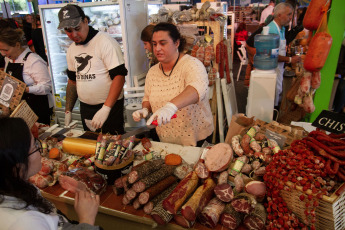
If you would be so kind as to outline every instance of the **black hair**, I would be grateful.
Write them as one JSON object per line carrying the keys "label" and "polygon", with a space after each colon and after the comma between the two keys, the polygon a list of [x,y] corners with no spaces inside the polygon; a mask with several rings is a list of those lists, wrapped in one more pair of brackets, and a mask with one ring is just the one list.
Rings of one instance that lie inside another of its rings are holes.
{"label": "black hair", "polygon": [[38,192],[36,187],[25,179],[28,172],[29,152],[31,145],[31,136],[29,128],[23,119],[19,118],[12,118],[6,117],[0,119],[0,197],[0,203],[3,203],[5,195],[15,197],[26,202],[26,208],[30,205],[37,208],[38,211],[47,214],[52,212],[54,208],[51,203],[42,197]]}
{"label": "black hair", "polygon": [[175,42],[180,39],[180,43],[178,48],[179,52],[183,52],[186,42],[185,38],[182,37],[178,29],[175,25],[170,23],[165,23],[163,22],[156,25],[153,30],[153,33],[160,31],[167,31],[173,42]]}

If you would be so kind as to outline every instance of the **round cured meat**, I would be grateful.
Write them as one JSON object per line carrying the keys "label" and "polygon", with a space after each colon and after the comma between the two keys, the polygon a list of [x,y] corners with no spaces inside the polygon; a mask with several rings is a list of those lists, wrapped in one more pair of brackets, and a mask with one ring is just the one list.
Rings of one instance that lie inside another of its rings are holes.
{"label": "round cured meat", "polygon": [[209,171],[212,172],[221,172],[225,170],[227,168],[233,157],[233,151],[230,145],[225,143],[220,143],[215,145],[211,148],[211,149],[207,151],[205,159],[205,164]]}

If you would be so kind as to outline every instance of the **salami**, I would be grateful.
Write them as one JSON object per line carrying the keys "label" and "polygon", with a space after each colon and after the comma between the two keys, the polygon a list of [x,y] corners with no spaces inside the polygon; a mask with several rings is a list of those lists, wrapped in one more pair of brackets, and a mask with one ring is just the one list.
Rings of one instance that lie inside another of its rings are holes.
{"label": "salami", "polygon": [[33,176],[29,178],[29,182],[30,182],[37,186],[37,187],[42,189],[48,187],[51,182],[52,184],[54,180],[52,176],[50,175],[41,175],[37,173]]}
{"label": "salami", "polygon": [[250,147],[253,151],[254,149],[254,152],[261,152],[261,147],[253,137],[250,142]]}
{"label": "salami", "polygon": [[218,63],[219,65],[221,58],[221,54],[222,46],[222,42],[219,42],[216,46],[216,63]]}
{"label": "salami", "polygon": [[266,221],[267,213],[266,215],[265,207],[261,204],[257,203],[254,207],[253,211],[248,215],[245,218],[243,222],[243,223],[246,227],[249,230],[259,230],[264,229]]}
{"label": "salami", "polygon": [[205,49],[205,53],[204,66],[206,67],[210,66],[212,58],[214,51],[213,46],[214,45],[210,44],[208,45],[207,45]]}
{"label": "salami", "polygon": [[314,35],[309,45],[308,51],[305,58],[304,63],[304,68],[309,71],[312,72],[316,72],[321,70],[325,63],[327,59],[332,43],[332,39],[331,35],[325,32],[319,32]]}
{"label": "salami", "polygon": [[155,171],[156,171],[161,168],[164,163],[164,159],[156,159],[158,160],[149,161],[145,164],[141,165],[135,169],[130,172],[128,176],[128,181],[131,185],[132,184],[150,174]]}
{"label": "salami", "polygon": [[311,84],[311,88],[316,89],[318,89],[320,87],[321,81],[321,75],[320,71],[316,71],[318,72],[314,72],[312,73]]}
{"label": "salami", "polygon": [[213,198],[206,206],[198,217],[200,223],[210,228],[215,228],[219,220],[220,216],[224,210],[225,206],[226,205],[217,198]]}
{"label": "salami", "polygon": [[241,172],[249,175],[249,174],[252,170],[252,166],[249,164],[248,163],[244,164],[244,166],[242,168]]}
{"label": "salami", "polygon": [[224,78],[224,53],[225,51],[224,50],[223,41],[221,41],[220,43],[221,47],[220,54],[221,59],[220,57],[219,70],[219,76],[221,79]]}
{"label": "salami", "polygon": [[170,176],[166,178],[157,183],[146,190],[139,195],[139,200],[138,200],[140,204],[145,204],[150,200],[154,198],[154,197],[162,192],[166,189],[172,184],[177,181],[176,177],[174,176]]}
{"label": "salami", "polygon": [[223,184],[228,182],[228,173],[227,171],[223,171],[223,172],[219,174],[218,180],[218,184]]}
{"label": "salami", "polygon": [[233,153],[232,149],[230,145],[226,143],[221,143],[214,145],[211,149],[207,151],[205,159],[205,164],[207,168],[210,172],[221,172],[225,170],[226,169],[233,158]]}
{"label": "salami", "polygon": [[194,225],[195,221],[191,221],[187,220],[184,216],[182,216],[180,211],[175,215],[173,217],[174,219],[177,224],[184,228],[190,228]]}
{"label": "salami", "polygon": [[126,197],[128,201],[132,201],[137,195],[137,194],[132,188],[130,189],[126,192],[125,197]]}
{"label": "salami", "polygon": [[225,64],[225,69],[227,84],[230,84],[231,83],[230,72],[229,65],[228,54],[228,50],[229,50],[226,44],[226,43],[223,42],[223,57]]}
{"label": "salami", "polygon": [[254,174],[257,176],[264,176],[265,172],[266,172],[266,168],[264,166],[259,168],[255,170],[254,169]]}
{"label": "salami", "polygon": [[139,201],[139,197],[135,199],[133,203],[133,207],[134,209],[138,209],[141,208],[142,205],[141,205]]}
{"label": "salami", "polygon": [[171,193],[163,202],[163,206],[165,210],[172,214],[176,214],[177,211],[182,205],[186,199],[196,188],[198,184],[198,177],[195,171],[193,171],[187,175],[176,187]]}
{"label": "salami", "polygon": [[201,46],[200,46],[196,53],[196,58],[199,59],[203,64],[205,57],[205,47]]}
{"label": "salami", "polygon": [[163,165],[160,169],[152,173],[134,184],[133,185],[133,190],[138,193],[142,192],[160,181],[173,174],[176,167],[177,166],[167,165]]}
{"label": "salami", "polygon": [[[120,195],[122,194],[130,188],[131,186],[128,181],[128,174],[125,175],[121,177],[116,179],[112,188],[113,188],[113,193],[114,191],[115,195]],[[132,170],[134,170],[144,164],[148,163],[148,161],[143,161],[143,162],[133,167]]]}
{"label": "salami", "polygon": [[148,151],[150,151],[150,149],[152,146],[152,145],[149,139],[145,137],[141,139],[142,146]]}
{"label": "salami", "polygon": [[194,170],[193,169],[189,164],[183,163],[181,165],[177,166],[174,172],[174,175],[181,180],[185,177],[186,177],[188,173],[189,173]]}
{"label": "salami", "polygon": [[165,225],[167,223],[171,220],[172,220],[173,216],[170,214],[163,208],[162,203],[163,202],[159,202],[154,208],[151,213],[151,215],[155,222],[156,222],[161,225]]}
{"label": "salami", "polygon": [[156,205],[161,201],[168,197],[170,193],[174,190],[178,183],[176,182],[175,182],[166,189],[161,193],[155,197],[150,201],[146,204],[145,205],[143,209],[146,214],[150,214],[152,211],[155,205]]}
{"label": "salami", "polygon": [[209,179],[206,179],[203,185],[199,186],[192,196],[182,207],[181,212],[182,214],[187,220],[191,221],[195,221],[197,216],[211,199],[213,194],[213,191],[216,185],[212,179],[208,178]]}
{"label": "salami", "polygon": [[225,206],[224,212],[221,216],[221,217],[220,221],[222,225],[232,230],[235,230],[241,223],[243,219],[244,216],[245,215],[236,211],[235,211],[231,204],[230,203]]}
{"label": "salami", "polygon": [[308,113],[311,113],[315,111],[315,106],[313,102],[313,99],[311,94],[309,94],[303,98],[303,102],[302,106],[304,110]]}
{"label": "salami", "polygon": [[242,157],[238,157],[235,162],[232,166],[233,167],[229,167],[228,172],[230,175],[235,176],[239,173],[240,173],[244,165],[244,164],[248,163],[248,159],[247,156],[240,156]]}
{"label": "salami", "polygon": [[303,21],[303,26],[307,29],[312,31],[317,29],[321,21],[324,14],[327,10],[328,8],[326,4],[329,1],[327,0],[311,0],[308,7],[305,15]]}
{"label": "salami", "polygon": [[238,193],[242,191],[244,187],[244,181],[241,174],[237,174],[234,179],[235,189]]}
{"label": "salami", "polygon": [[209,170],[208,170],[203,162],[200,161],[196,164],[195,169],[196,174],[197,172],[198,177],[202,179],[206,179],[210,175]]}
{"label": "salami", "polygon": [[123,196],[122,200],[122,204],[125,205],[131,204],[130,203],[130,201],[128,200],[126,196]]}
{"label": "salami", "polygon": [[251,151],[250,144],[251,137],[247,134],[244,134],[242,138],[240,144],[245,154],[245,155],[249,156],[253,154],[254,153],[252,149]]}
{"label": "salami", "polygon": [[198,51],[199,47],[196,43],[196,45],[194,45],[191,52],[191,56],[196,57],[197,49]]}
{"label": "salami", "polygon": [[254,137],[255,140],[258,141],[262,141],[266,138],[264,134],[262,133],[258,133],[260,132],[256,133],[256,135]]}
{"label": "salami", "polygon": [[234,151],[238,156],[242,156],[244,153],[244,152],[240,144],[241,136],[242,135],[237,135],[233,136],[231,141],[231,145]]}
{"label": "salami", "polygon": [[300,90],[302,94],[303,95],[307,93],[309,93],[311,84],[311,79],[312,75],[311,73],[306,71],[302,78],[300,82]]}
{"label": "salami", "polygon": [[254,170],[256,170],[260,168],[261,164],[259,160],[256,160],[252,162],[251,165]]}

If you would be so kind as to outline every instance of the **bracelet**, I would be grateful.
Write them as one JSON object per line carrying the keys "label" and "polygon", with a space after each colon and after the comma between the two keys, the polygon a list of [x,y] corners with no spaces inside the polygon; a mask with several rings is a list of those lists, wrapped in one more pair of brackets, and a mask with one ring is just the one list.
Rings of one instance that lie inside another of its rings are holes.
{"label": "bracelet", "polygon": [[289,63],[291,63],[292,58],[290,56],[289,59]]}

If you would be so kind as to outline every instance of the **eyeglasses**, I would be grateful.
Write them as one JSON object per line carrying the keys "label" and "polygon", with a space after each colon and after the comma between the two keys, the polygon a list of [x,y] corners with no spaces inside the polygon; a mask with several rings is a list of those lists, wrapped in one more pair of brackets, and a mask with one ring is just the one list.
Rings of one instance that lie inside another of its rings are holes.
{"label": "eyeglasses", "polygon": [[41,142],[37,139],[35,137],[34,146],[35,144],[35,149],[30,153],[27,155],[29,156],[33,154],[38,151],[39,151],[40,155],[42,152],[42,147]]}

